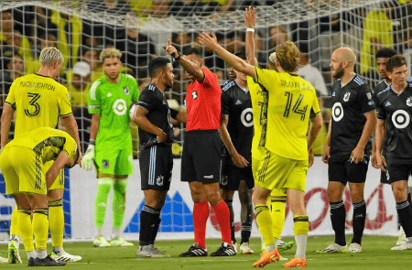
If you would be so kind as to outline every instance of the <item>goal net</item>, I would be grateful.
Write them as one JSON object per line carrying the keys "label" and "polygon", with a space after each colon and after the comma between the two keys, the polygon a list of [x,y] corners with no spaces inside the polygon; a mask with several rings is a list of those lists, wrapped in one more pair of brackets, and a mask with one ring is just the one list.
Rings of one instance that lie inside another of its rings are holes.
{"label": "goal net", "polygon": [[[1,0],[0,5],[0,35],[1,45],[0,90],[1,110],[12,81],[19,76],[37,71],[39,54],[43,47],[54,46],[60,49],[65,57],[61,74],[56,80],[67,86],[72,96],[73,111],[78,124],[83,149],[87,148],[90,132],[91,117],[87,109],[87,93],[91,83],[104,74],[98,56],[103,48],[114,46],[122,51],[123,72],[135,76],[141,91],[149,82],[147,64],[153,57],[166,55],[164,47],[169,39],[181,51],[187,47],[197,46],[204,55],[205,65],[217,74],[221,83],[227,80],[226,64],[218,57],[197,43],[197,36],[202,31],[213,31],[226,49],[234,53],[245,52],[245,29],[243,15],[245,7],[252,5],[257,8],[256,43],[258,64],[265,68],[268,57],[278,44],[287,40],[295,41],[304,56],[302,65],[309,74],[302,72],[314,85],[320,96],[329,96],[332,80],[329,65],[332,51],[341,46],[351,47],[357,54],[356,71],[373,87],[380,80],[374,56],[377,50],[384,47],[391,47],[406,56],[409,70],[412,49],[411,14],[412,4],[405,0],[241,0],[101,0],[73,0],[35,1]],[[171,107],[183,108],[187,84],[180,67],[175,67],[175,85],[166,93]],[[317,141],[315,151],[318,155],[322,153],[326,137],[327,113],[325,109],[325,125]],[[183,133],[176,131],[178,143],[173,146],[174,155],[180,156]],[[136,126],[132,126],[134,157],[138,155],[138,139]],[[0,232],[7,225],[1,226],[2,217],[8,215],[7,208],[0,208]]]}

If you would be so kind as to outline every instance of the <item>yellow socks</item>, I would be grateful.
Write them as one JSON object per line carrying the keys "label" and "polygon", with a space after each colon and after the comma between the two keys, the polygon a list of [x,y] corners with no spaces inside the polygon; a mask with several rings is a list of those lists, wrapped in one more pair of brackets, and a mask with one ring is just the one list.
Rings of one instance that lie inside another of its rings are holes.
{"label": "yellow socks", "polygon": [[[14,226],[18,226],[17,230],[21,232],[21,235],[22,239],[26,252],[30,252],[34,251],[34,247],[33,240],[34,242],[33,233],[33,229],[31,219],[31,214],[30,210],[19,210],[17,216],[17,221]],[[12,221],[12,223],[14,222],[16,221]]]}
{"label": "yellow socks", "polygon": [[50,230],[52,241],[52,246],[55,248],[59,248],[63,246],[64,226],[64,213],[63,211],[62,200],[58,200],[58,201],[49,202],[49,222]]}
{"label": "yellow socks", "polygon": [[36,209],[34,210],[33,219],[33,232],[35,237],[36,249],[41,250],[46,250],[47,246],[48,232],[48,210],[46,209]]}
{"label": "yellow socks", "polygon": [[273,197],[272,195],[271,200],[271,215],[273,223],[273,230],[272,228],[273,235],[276,239],[280,239],[284,224],[285,218],[285,211],[286,197]]}
{"label": "yellow socks", "polygon": [[274,241],[272,229],[273,224],[270,212],[268,206],[265,204],[257,204],[254,209],[255,211],[257,224],[259,228],[259,230],[264,240],[264,243],[265,247],[266,247],[273,245],[274,247]]}

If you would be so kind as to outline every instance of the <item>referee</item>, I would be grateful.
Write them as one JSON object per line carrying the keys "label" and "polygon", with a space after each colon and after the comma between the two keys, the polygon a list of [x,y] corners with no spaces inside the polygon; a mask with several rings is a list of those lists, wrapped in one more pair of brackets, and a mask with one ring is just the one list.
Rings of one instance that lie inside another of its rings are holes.
{"label": "referee", "polygon": [[185,50],[182,57],[170,41],[165,49],[182,67],[186,72],[187,77],[192,80],[187,89],[186,99],[187,111],[187,121],[182,158],[182,164],[181,181],[189,182],[192,198],[194,203],[193,216],[195,235],[195,242],[187,251],[179,256],[184,257],[207,256],[205,240],[206,223],[209,216],[209,202],[213,208],[222,233],[222,244],[217,251],[212,253],[211,256],[232,256],[236,254],[231,243],[230,214],[228,206],[222,199],[219,192],[221,152],[222,146],[219,131],[221,116],[221,89],[216,75],[203,65],[204,62],[200,53],[196,48],[189,48]]}

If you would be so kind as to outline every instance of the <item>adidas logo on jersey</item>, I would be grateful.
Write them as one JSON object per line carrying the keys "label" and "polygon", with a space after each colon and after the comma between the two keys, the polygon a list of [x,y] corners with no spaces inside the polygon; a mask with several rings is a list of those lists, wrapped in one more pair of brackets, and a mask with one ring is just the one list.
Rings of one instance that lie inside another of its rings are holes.
{"label": "adidas logo on jersey", "polygon": [[385,106],[391,106],[391,104],[388,100],[387,103],[386,102]]}
{"label": "adidas logo on jersey", "polygon": [[239,100],[237,100],[235,104],[236,105],[241,105],[243,103]]}

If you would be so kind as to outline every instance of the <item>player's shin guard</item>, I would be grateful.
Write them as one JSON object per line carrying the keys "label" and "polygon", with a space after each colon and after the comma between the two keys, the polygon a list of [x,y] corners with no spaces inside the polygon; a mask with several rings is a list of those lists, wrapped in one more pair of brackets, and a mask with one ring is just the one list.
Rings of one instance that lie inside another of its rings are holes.
{"label": "player's shin guard", "polygon": [[353,203],[354,210],[353,213],[353,229],[354,233],[352,241],[352,243],[356,243],[361,244],[361,242],[365,225],[366,215],[366,205],[365,201],[362,201],[358,203]]}
{"label": "player's shin guard", "polygon": [[281,237],[281,232],[282,234],[285,218],[285,217],[286,196],[279,197],[281,196],[272,196],[271,199],[271,215],[273,223],[272,232],[273,230],[273,235],[276,239],[280,239]]}
{"label": "player's shin guard", "polygon": [[10,240],[14,240],[15,239],[20,235],[19,230],[19,226],[18,222],[19,218],[19,213],[18,208],[16,205],[12,213],[10,229]]}
{"label": "player's shin guard", "polygon": [[31,220],[31,211],[29,210],[19,210],[18,213],[18,220],[17,224],[14,225],[19,227],[18,228],[21,233],[22,240],[25,248],[26,252],[33,252],[34,250],[34,245],[33,228]]}
{"label": "player's shin guard", "polygon": [[[144,205],[140,215],[140,231],[139,238],[140,246],[144,246],[146,245],[153,244],[154,231],[155,228],[160,219],[159,220],[160,211],[146,205]],[[156,229],[157,230],[158,226]]]}
{"label": "player's shin guard", "polygon": [[332,227],[335,233],[335,243],[340,244],[338,245],[344,246],[346,245],[345,232],[345,228],[346,214],[345,207],[343,201],[339,201],[341,202],[330,203],[331,213],[331,219]]}
{"label": "player's shin guard", "polygon": [[63,209],[62,200],[58,200],[58,201],[49,202],[48,207],[49,205],[49,222],[50,232],[52,240],[52,244],[53,248],[58,248],[56,249],[62,248],[63,244],[64,226],[64,214]]}
{"label": "player's shin guard", "polygon": [[306,253],[307,237],[309,230],[309,220],[307,215],[294,215],[294,232],[296,244],[297,244],[295,257],[298,258],[304,258]]}
{"label": "player's shin guard", "polygon": [[[255,211],[256,216],[256,220],[259,230],[264,241],[264,246],[265,244],[266,251],[273,251],[269,249],[275,249],[273,233],[272,230],[273,224],[270,212],[268,206],[265,204],[257,204],[254,209]],[[268,249],[268,247],[272,247]]]}
{"label": "player's shin guard", "polygon": [[235,233],[234,213],[233,208],[233,200],[224,200],[227,205],[229,209],[230,215],[230,220],[231,236],[232,242],[236,242]]}
{"label": "player's shin guard", "polygon": [[397,211],[400,222],[405,232],[406,237],[412,237],[412,212],[411,205],[408,200],[403,202],[397,203],[396,206]]}
{"label": "player's shin guard", "polygon": [[47,248],[47,244],[46,244],[48,237],[48,209],[35,209],[33,215],[33,232],[35,237],[36,249],[39,250],[46,250]]}
{"label": "player's shin guard", "polygon": [[[114,179],[110,178],[101,178],[99,179],[98,180],[98,186],[95,199],[95,224],[98,229],[103,227],[106,212],[106,208],[108,196],[113,185]],[[102,235],[98,235],[96,236],[100,236]]]}
{"label": "player's shin guard", "polygon": [[206,231],[206,225],[210,212],[209,205],[208,201],[204,201],[202,202],[194,203],[193,214],[194,231],[195,239],[195,243],[198,243],[200,248],[202,249],[206,249],[205,237]]}
{"label": "player's shin guard", "polygon": [[121,179],[123,180],[119,180],[115,181],[113,192],[113,205],[112,203],[113,211],[113,226],[115,239],[121,237],[121,231],[124,217],[126,201],[125,203],[126,191],[126,189],[128,181],[127,179]]}
{"label": "player's shin guard", "polygon": [[231,244],[231,239],[230,218],[230,213],[226,203],[223,200],[213,206],[213,209],[220,228],[221,230],[222,238],[222,242]]}

